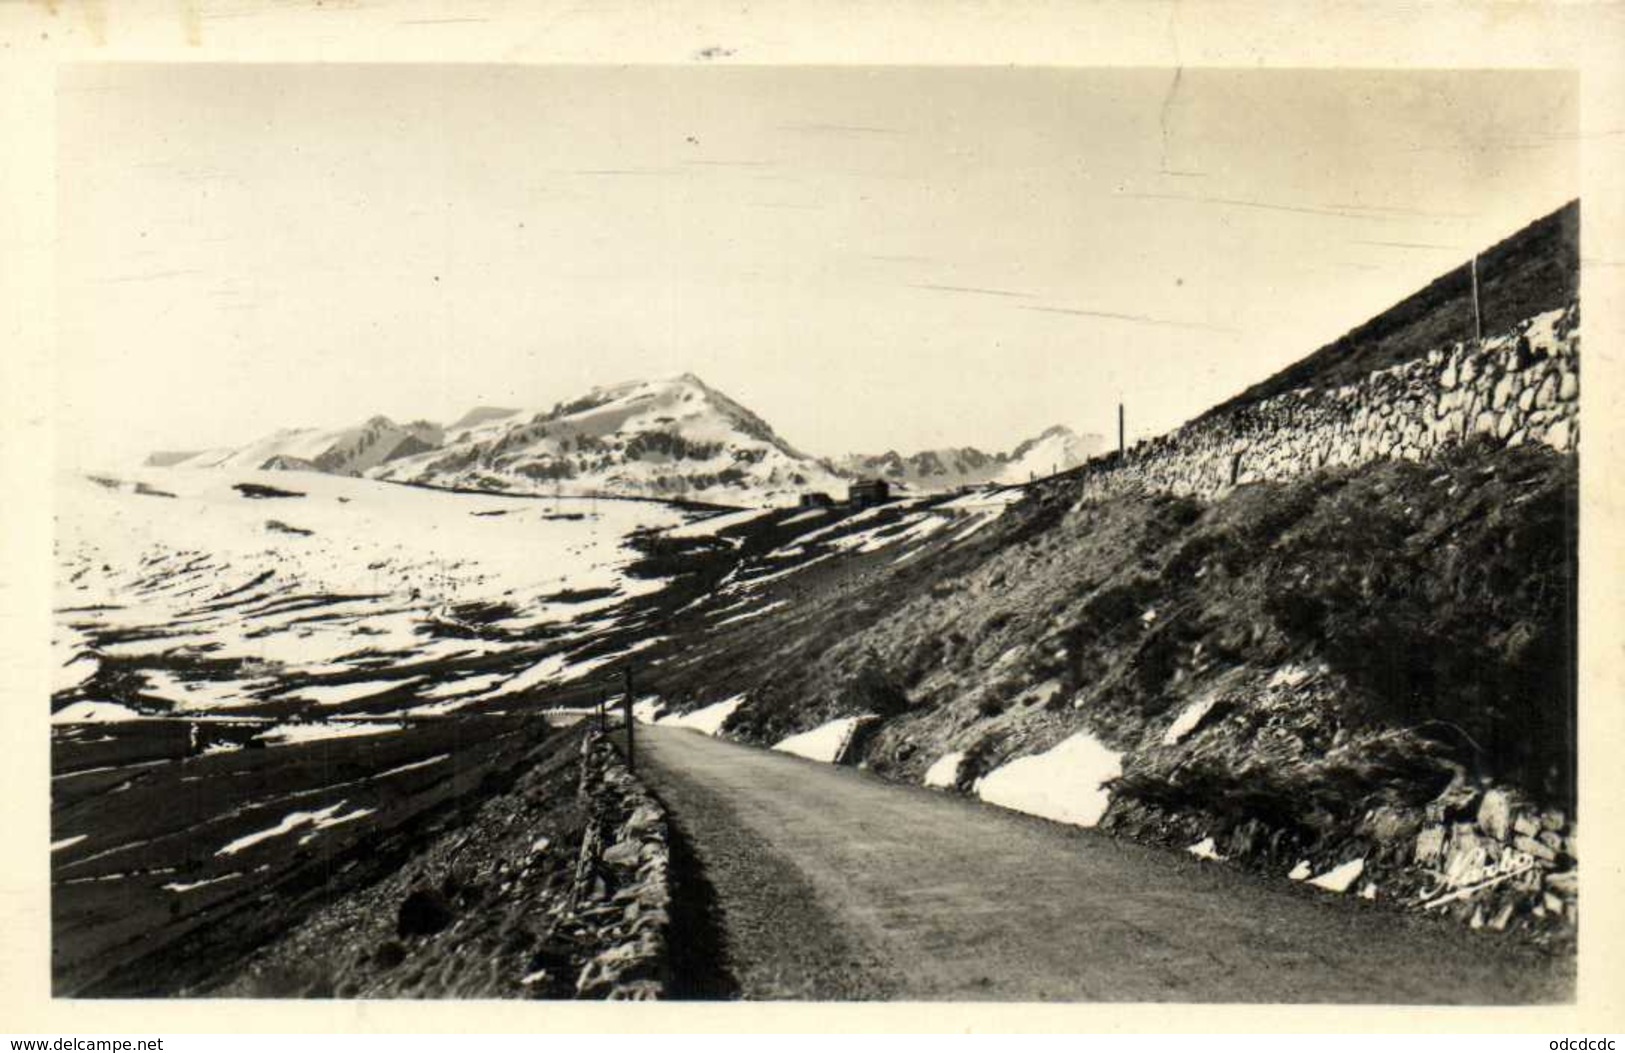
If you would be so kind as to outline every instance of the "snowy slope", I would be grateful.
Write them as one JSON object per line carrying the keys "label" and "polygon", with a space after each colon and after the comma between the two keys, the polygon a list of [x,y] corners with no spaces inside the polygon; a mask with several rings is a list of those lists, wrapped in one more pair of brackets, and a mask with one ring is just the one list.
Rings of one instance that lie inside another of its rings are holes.
{"label": "snowy slope", "polygon": [[522,411],[514,408],[476,406],[468,411],[461,417],[446,427],[447,433],[455,433],[500,419],[511,417]]}
{"label": "snowy slope", "polygon": [[255,470],[270,468],[319,471],[341,475],[359,475],[396,457],[438,447],[442,438],[439,426],[421,421],[401,426],[385,417],[375,416],[358,427],[343,429],[284,429],[241,448],[204,451],[173,464],[180,468],[222,468]]}
{"label": "snowy slope", "polygon": [[753,413],[688,373],[679,377],[596,389],[585,397],[543,411],[523,410],[504,417],[473,417],[473,426],[453,432],[444,448],[389,462],[371,473],[376,478],[456,488],[551,494],[614,493],[744,505],[774,503],[806,489],[835,490],[841,481],[819,463],[794,449]]}
{"label": "snowy slope", "polygon": [[[624,572],[636,553],[623,546],[630,532],[682,525],[690,516],[667,504],[635,501],[525,501],[439,492],[326,474],[169,469],[118,480],[65,477],[57,483],[55,708],[76,717],[75,703],[119,704],[141,712],[290,711],[370,708],[377,705],[441,713],[467,701],[579,675],[585,664],[558,650],[560,643],[576,650],[602,628],[585,618],[664,584]],[[488,656],[484,669],[459,686],[410,666],[459,656]]]}
{"label": "snowy slope", "polygon": [[1040,478],[1080,465],[1105,449],[1104,437],[1095,434],[1081,435],[1061,426],[1055,426],[1016,447],[994,481],[1004,483],[1018,483]]}
{"label": "snowy slope", "polygon": [[884,478],[921,492],[938,491],[993,482],[1006,483],[1024,482],[1081,464],[1104,448],[1104,440],[1098,435],[1080,435],[1063,426],[1054,426],[1010,451],[990,454],[972,447],[946,448],[921,451],[906,457],[892,450],[880,455],[851,454],[833,461],[831,467],[845,475]]}

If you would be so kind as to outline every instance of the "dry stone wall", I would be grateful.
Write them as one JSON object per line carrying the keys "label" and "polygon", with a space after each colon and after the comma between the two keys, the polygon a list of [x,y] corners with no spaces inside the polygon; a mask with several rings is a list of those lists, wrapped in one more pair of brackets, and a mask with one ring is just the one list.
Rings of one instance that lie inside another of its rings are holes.
{"label": "dry stone wall", "polygon": [[[1423,460],[1443,448],[1479,435],[1507,447],[1540,442],[1562,452],[1578,452],[1580,308],[1574,303],[1533,316],[1475,346],[1461,343],[1371,374],[1357,384],[1326,389],[1302,388],[1196,422],[1129,450],[1125,458],[1101,458],[1084,469],[1083,502],[1143,489],[1212,499],[1241,484],[1293,478],[1325,467],[1354,466],[1390,458]],[[1361,832],[1430,878],[1415,902],[1424,909],[1451,912],[1469,925],[1501,930],[1528,920],[1532,928],[1573,930],[1577,917],[1577,839],[1574,821],[1559,811],[1538,809],[1511,789],[1471,785],[1461,778],[1419,815],[1407,816],[1385,807],[1369,814]],[[1231,855],[1247,855],[1245,845],[1231,845]]]}
{"label": "dry stone wall", "polygon": [[1576,451],[1579,443],[1579,308],[1575,303],[1540,314],[1475,346],[1464,344],[1432,351],[1424,358],[1372,373],[1361,383],[1324,390],[1304,388],[1192,424],[1134,447],[1120,464],[1115,457],[1098,461],[1085,471],[1083,499],[1097,499],[1138,488],[1212,498],[1241,483],[1292,478],[1328,466],[1352,466],[1389,458],[1424,459],[1440,448],[1480,434],[1508,446],[1541,442],[1561,451]]}
{"label": "dry stone wall", "polygon": [[669,987],[668,931],[670,922],[669,833],[665,811],[629,771],[620,756],[601,735],[589,734],[583,744],[583,766],[579,793],[590,814],[570,890],[571,913],[601,931],[607,947],[585,964],[576,981],[577,998],[616,1000],[661,1000]]}

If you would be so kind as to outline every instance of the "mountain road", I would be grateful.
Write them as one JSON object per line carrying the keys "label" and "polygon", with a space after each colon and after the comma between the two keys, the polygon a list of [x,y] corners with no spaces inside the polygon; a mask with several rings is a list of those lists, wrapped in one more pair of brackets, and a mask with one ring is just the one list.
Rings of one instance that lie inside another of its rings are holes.
{"label": "mountain road", "polygon": [[959,795],[890,783],[865,772],[737,744],[688,730],[644,725],[637,732],[638,773],[669,808],[676,842],[678,995],[694,998],[1348,1003],[1497,1004],[1565,1001],[1573,998],[1573,963],[1497,936],[1194,857],[1014,813]]}

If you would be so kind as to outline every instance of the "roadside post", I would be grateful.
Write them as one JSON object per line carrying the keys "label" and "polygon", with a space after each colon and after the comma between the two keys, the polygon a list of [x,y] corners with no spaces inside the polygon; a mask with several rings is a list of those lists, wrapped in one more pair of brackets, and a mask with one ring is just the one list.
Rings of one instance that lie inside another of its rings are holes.
{"label": "roadside post", "polygon": [[626,757],[629,772],[635,773],[634,736],[633,695],[633,678],[631,669],[629,665],[624,671],[624,690],[622,706],[626,733]]}

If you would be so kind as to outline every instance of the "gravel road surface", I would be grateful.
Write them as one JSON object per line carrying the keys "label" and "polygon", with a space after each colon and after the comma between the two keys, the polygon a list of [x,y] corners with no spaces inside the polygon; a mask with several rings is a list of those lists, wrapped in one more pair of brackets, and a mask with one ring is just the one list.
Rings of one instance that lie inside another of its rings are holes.
{"label": "gravel road surface", "polygon": [[955,795],[889,783],[866,773],[727,742],[684,729],[638,728],[639,773],[668,805],[680,840],[679,893],[686,906],[679,994],[701,998],[1396,1003],[1506,1004],[1571,1000],[1573,964],[1506,939],[1190,857],[1008,812]]}

